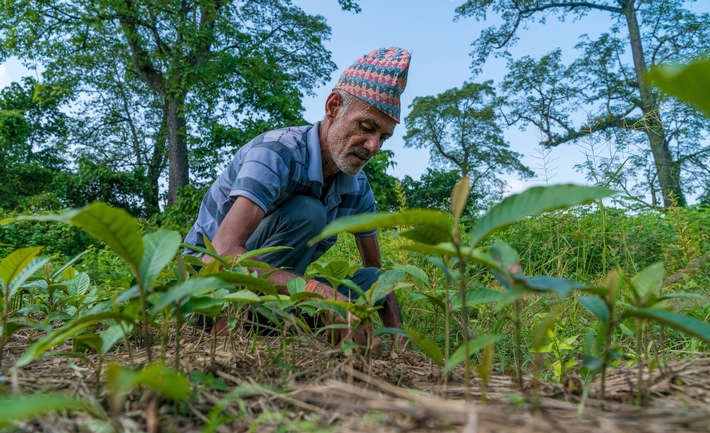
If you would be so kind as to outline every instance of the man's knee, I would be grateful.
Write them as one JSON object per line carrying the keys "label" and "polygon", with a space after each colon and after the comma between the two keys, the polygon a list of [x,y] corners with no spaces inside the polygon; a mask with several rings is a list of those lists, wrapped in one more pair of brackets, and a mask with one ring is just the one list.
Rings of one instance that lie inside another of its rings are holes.
{"label": "man's knee", "polygon": [[290,224],[308,233],[312,236],[315,236],[321,232],[326,224],[326,213],[324,205],[316,198],[309,196],[298,195],[293,197],[283,204],[281,211],[285,213]]}

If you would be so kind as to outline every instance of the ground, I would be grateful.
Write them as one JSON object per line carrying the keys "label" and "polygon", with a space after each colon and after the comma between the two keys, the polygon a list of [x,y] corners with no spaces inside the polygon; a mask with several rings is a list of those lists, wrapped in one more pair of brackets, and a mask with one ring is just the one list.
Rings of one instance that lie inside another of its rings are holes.
{"label": "ground", "polygon": [[[97,356],[67,362],[67,357],[56,356],[40,359],[18,370],[0,384],[0,392],[61,391],[99,403],[93,415],[82,413],[50,415],[38,420],[21,422],[6,431],[37,432],[143,431],[182,432],[288,432],[460,432],[468,433],[521,432],[597,432],[631,433],[710,432],[710,358],[706,352],[644,373],[649,398],[642,406],[636,403],[636,368],[617,368],[608,373],[604,400],[600,396],[599,383],[595,382],[582,406],[580,384],[572,378],[563,386],[525,379],[522,390],[513,377],[493,373],[485,390],[479,378],[474,374],[469,388],[465,386],[463,369],[459,368],[447,377],[439,368],[413,351],[369,360],[355,353],[346,355],[321,340],[294,340],[285,345],[280,337],[252,337],[236,335],[218,337],[213,360],[210,354],[212,335],[186,327],[181,337],[181,370],[187,374],[194,371],[208,372],[214,379],[194,388],[191,397],[177,404],[157,397],[148,390],[135,390],[116,410],[108,411],[110,397],[105,384],[96,382]],[[146,362],[146,350],[120,348],[104,361],[136,366]],[[27,345],[27,336],[20,334],[11,339],[1,370],[6,372]],[[166,363],[174,365],[174,342],[171,338],[165,354]],[[160,357],[161,348],[155,347],[154,357]],[[69,345],[57,350],[71,349]]]}

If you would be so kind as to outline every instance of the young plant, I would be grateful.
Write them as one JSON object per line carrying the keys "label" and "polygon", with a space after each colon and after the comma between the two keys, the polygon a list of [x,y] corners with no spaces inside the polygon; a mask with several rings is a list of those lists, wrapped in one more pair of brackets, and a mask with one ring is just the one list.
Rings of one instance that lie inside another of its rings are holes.
{"label": "young plant", "polygon": [[[625,320],[632,319],[636,320],[636,328],[633,334],[636,340],[635,344],[636,360],[638,371],[638,399],[640,400],[645,394],[642,377],[646,349],[644,345],[645,325],[647,321],[672,328],[710,344],[710,325],[689,315],[675,313],[668,310],[668,301],[675,298],[686,297],[705,299],[701,296],[693,293],[681,293],[661,294],[665,271],[662,263],[657,263],[644,269],[625,282],[614,273],[608,279],[607,287],[597,290],[598,294],[580,298],[580,304],[594,315],[599,321],[596,340],[593,336],[588,337],[587,351],[584,362],[586,368],[593,373],[602,370],[602,396],[604,391],[604,375],[606,367],[616,350],[612,345],[613,332],[617,327],[621,328]],[[624,285],[628,287],[621,299]]]}
{"label": "young plant", "polygon": [[13,302],[16,293],[30,277],[47,263],[49,259],[37,257],[42,247],[30,247],[16,250],[0,261],[0,289],[2,293],[2,309],[0,317],[0,361],[2,361],[6,342],[17,330],[28,327],[46,328],[40,324],[25,317],[16,315],[17,311]]}
{"label": "young plant", "polygon": [[[413,242],[402,249],[439,256],[445,264],[448,258],[455,258],[454,269],[444,270],[458,289],[461,302],[462,320],[461,327],[465,340],[462,345],[464,354],[462,361],[468,362],[470,355],[467,306],[469,288],[466,275],[468,264],[476,264],[488,267],[508,290],[504,302],[516,304],[522,294],[536,292],[540,293],[555,292],[562,298],[577,285],[568,281],[549,277],[527,277],[523,273],[515,251],[500,242],[491,247],[483,247],[479,244],[494,232],[530,216],[587,202],[611,195],[615,192],[607,188],[566,185],[532,188],[522,193],[508,197],[477,221],[470,234],[469,245],[463,245],[460,235],[459,220],[462,205],[467,199],[467,187],[465,181],[456,187],[452,196],[453,228],[447,214],[438,211],[417,209],[385,214],[374,214],[358,215],[340,219],[327,226],[322,233],[310,242],[315,242],[342,232],[361,232],[398,226],[415,226],[399,234]],[[424,346],[423,350],[434,355],[439,362],[444,363],[440,350],[434,350],[430,340],[417,333],[409,333],[414,342]],[[466,364],[467,378],[470,367]]]}
{"label": "young plant", "polygon": [[76,210],[70,210],[58,215],[32,216],[17,217],[0,221],[0,224],[21,220],[54,221],[70,224],[84,229],[95,238],[104,242],[131,267],[134,272],[136,285],[141,307],[141,319],[144,341],[149,363],[152,359],[151,339],[149,316],[147,309],[147,299],[152,290],[152,282],[160,272],[175,256],[181,242],[181,235],[177,232],[162,229],[142,236],[137,222],[124,210],[111,207],[105,203],[97,202],[84,208]]}

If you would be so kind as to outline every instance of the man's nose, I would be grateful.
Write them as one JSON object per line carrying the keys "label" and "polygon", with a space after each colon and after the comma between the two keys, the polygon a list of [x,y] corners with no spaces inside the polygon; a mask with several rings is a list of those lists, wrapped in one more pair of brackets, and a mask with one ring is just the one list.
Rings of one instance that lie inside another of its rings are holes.
{"label": "man's nose", "polygon": [[379,138],[380,137],[370,137],[365,143],[364,148],[369,151],[372,155],[372,156],[376,155],[379,151],[381,146],[381,142]]}

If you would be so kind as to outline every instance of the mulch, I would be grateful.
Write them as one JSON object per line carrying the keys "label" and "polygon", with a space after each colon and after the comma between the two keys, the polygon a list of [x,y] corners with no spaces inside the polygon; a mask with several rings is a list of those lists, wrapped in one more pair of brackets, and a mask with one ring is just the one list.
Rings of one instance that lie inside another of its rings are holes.
{"label": "mulch", "polygon": [[[19,422],[11,431],[26,432],[160,431],[165,432],[301,432],[443,432],[484,433],[551,432],[574,433],[588,432],[641,433],[710,432],[710,353],[699,353],[642,373],[647,396],[639,405],[636,367],[612,369],[607,374],[605,391],[602,399],[599,380],[592,384],[586,397],[578,380],[570,378],[565,385],[537,382],[528,376],[521,387],[512,376],[493,373],[485,386],[474,373],[468,387],[461,367],[444,376],[440,368],[412,351],[379,359],[368,359],[357,353],[344,354],[318,338],[296,337],[286,343],[279,337],[251,337],[239,334],[218,337],[214,358],[209,354],[213,336],[187,327],[181,336],[181,372],[188,373],[197,370],[210,373],[226,387],[196,386],[189,399],[178,403],[157,399],[147,390],[134,390],[115,414],[108,410],[110,397],[96,376],[97,356],[87,354],[88,360],[53,357],[42,358],[16,371],[0,385],[0,393],[19,392],[26,393],[55,391],[77,396],[96,403],[95,414],[75,413],[49,415],[37,420]],[[130,366],[144,365],[148,360],[144,349],[127,350],[120,347],[104,361]],[[28,345],[27,335],[18,334],[10,341],[0,371],[5,372]],[[173,344],[169,344],[165,356],[167,365],[174,365]],[[155,347],[154,357],[160,358],[160,348]],[[69,350],[67,345],[55,350]]]}

